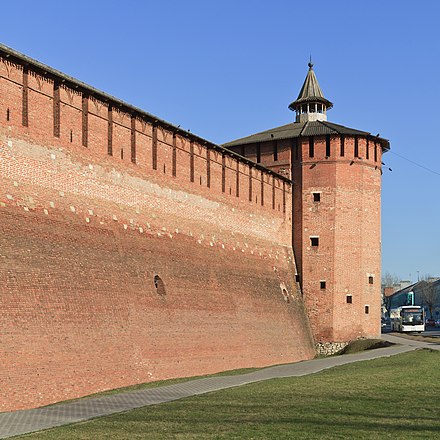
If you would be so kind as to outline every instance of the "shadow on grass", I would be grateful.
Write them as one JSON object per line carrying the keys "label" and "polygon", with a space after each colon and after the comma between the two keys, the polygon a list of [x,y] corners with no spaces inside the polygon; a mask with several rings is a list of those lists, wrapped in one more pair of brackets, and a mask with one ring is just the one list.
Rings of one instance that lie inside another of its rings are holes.
{"label": "shadow on grass", "polygon": [[368,350],[390,347],[396,344],[380,339],[360,339],[351,342],[344,348],[337,353],[337,355],[352,354]]}

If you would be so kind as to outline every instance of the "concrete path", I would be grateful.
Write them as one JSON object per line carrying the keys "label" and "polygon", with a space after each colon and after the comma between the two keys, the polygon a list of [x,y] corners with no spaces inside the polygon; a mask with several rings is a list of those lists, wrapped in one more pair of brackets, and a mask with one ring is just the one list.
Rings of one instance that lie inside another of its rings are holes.
{"label": "concrete path", "polygon": [[150,405],[168,402],[192,396],[275,378],[303,376],[334,367],[360,361],[390,356],[421,348],[432,348],[440,350],[440,345],[431,344],[409,340],[390,335],[383,335],[383,339],[399,344],[391,347],[367,351],[356,354],[325,358],[265,368],[251,373],[239,375],[214,377],[192,380],[183,383],[107,396],[83,399],[68,403],[63,403],[48,407],[5,413],[0,413],[0,439],[82,421],[101,416],[108,415]]}

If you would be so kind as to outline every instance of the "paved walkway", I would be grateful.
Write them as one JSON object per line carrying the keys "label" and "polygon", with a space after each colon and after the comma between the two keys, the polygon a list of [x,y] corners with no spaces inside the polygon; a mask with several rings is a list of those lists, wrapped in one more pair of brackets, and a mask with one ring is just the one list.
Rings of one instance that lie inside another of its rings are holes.
{"label": "paved walkway", "polygon": [[383,335],[383,339],[399,344],[389,347],[366,351],[356,354],[325,358],[271,367],[246,374],[231,376],[222,376],[191,380],[183,383],[107,396],[83,399],[68,403],[63,403],[48,407],[5,413],[0,413],[0,439],[82,421],[101,416],[117,413],[144,406],[168,402],[188,397],[274,378],[295,377],[311,374],[330,368],[355,362],[390,356],[421,348],[432,348],[440,350],[440,345],[409,340],[390,335]]}

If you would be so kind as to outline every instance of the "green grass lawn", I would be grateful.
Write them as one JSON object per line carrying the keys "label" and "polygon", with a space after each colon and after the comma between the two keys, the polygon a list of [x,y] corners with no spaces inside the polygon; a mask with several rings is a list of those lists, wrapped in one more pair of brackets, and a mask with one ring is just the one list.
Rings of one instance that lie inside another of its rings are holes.
{"label": "green grass lawn", "polygon": [[421,350],[396,356],[338,367],[316,374],[299,378],[276,379],[159,405],[148,407],[16,438],[37,439],[155,439],[363,439],[428,439],[440,438],[440,352]]}

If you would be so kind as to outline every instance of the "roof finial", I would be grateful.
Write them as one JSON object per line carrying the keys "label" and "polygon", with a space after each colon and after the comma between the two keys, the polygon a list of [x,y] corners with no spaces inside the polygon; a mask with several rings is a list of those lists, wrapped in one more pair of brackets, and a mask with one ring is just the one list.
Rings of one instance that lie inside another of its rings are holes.
{"label": "roof finial", "polygon": [[310,57],[308,65],[310,70],[312,70],[314,64],[312,62],[312,58],[310,53]]}

